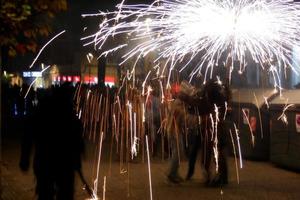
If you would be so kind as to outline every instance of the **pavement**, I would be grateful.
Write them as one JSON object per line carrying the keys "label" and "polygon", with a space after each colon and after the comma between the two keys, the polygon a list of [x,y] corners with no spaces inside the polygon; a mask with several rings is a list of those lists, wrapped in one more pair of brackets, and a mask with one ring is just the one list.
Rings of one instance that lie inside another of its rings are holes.
{"label": "pavement", "polygon": [[[226,187],[220,188],[211,188],[204,185],[200,166],[198,163],[193,179],[177,185],[167,181],[165,174],[168,168],[168,159],[163,161],[159,158],[155,158],[151,157],[151,164],[152,199],[159,200],[184,199],[197,200],[201,199],[214,200],[240,200],[247,199],[298,200],[300,199],[300,173],[279,168],[268,162],[259,162],[243,160],[243,168],[239,170],[239,183],[237,183],[237,177],[235,167],[235,160],[231,156],[228,160],[229,172],[229,183]],[[150,195],[148,169],[147,160],[142,158],[142,154],[140,151],[140,157],[124,164],[120,164],[120,156],[116,153],[110,154],[110,150],[109,141],[104,141],[103,152],[101,159],[98,182],[98,189],[97,194],[100,199],[116,200],[123,199],[134,200],[151,199]],[[36,199],[35,192],[35,182],[32,170],[27,173],[21,172],[18,167],[18,161],[20,153],[20,143],[17,137],[3,137],[2,145],[1,182],[2,188],[1,200],[31,200]],[[86,142],[87,149],[83,162],[83,173],[90,185],[92,186],[96,176],[97,167],[96,162],[97,153],[96,146],[93,142]],[[76,187],[75,200],[81,200],[88,199],[86,192],[82,189],[83,185],[80,181],[79,176],[76,176]],[[180,166],[180,174],[184,177],[187,170],[187,162],[183,160]]]}

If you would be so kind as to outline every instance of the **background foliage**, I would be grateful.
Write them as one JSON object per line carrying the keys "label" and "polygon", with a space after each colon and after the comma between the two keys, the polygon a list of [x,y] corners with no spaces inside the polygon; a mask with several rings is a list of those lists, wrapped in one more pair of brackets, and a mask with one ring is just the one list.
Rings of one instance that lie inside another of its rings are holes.
{"label": "background foliage", "polygon": [[67,0],[1,0],[0,11],[0,40],[1,48],[5,46],[8,51],[8,55],[13,57],[18,54],[24,54],[29,51],[30,52],[35,52],[38,48],[37,42],[39,38],[43,37],[47,37],[51,31],[51,22],[56,14],[63,11],[67,11]]}

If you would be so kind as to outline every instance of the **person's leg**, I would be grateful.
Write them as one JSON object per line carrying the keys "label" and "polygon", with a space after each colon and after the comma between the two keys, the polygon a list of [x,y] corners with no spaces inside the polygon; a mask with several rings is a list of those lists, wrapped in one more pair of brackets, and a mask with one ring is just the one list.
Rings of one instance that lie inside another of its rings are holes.
{"label": "person's leg", "polygon": [[197,133],[196,130],[191,130],[189,133],[190,142],[189,163],[188,168],[188,172],[186,178],[186,180],[188,180],[193,176],[194,172],[195,165],[198,152],[200,146],[201,140],[200,134]]}
{"label": "person's leg", "polygon": [[74,198],[74,172],[71,168],[70,170],[65,170],[65,171],[58,174],[56,185],[57,187],[57,193],[56,200],[73,200]]}
{"label": "person's leg", "polygon": [[227,161],[225,149],[223,148],[224,149],[220,149],[219,153],[219,157],[220,173],[220,180],[221,184],[227,184],[228,182],[228,172]]}
{"label": "person's leg", "polygon": [[155,124],[153,124],[153,155],[151,156],[155,157],[160,156],[160,151],[159,153],[161,142],[161,136],[158,132],[158,128],[159,126]]}
{"label": "person's leg", "polygon": [[40,172],[35,174],[36,176],[36,193],[38,197],[38,200],[54,200],[54,183],[53,178],[51,174],[43,173]]}
{"label": "person's leg", "polygon": [[226,153],[226,144],[227,142],[226,133],[224,130],[223,124],[220,124],[218,135],[219,140],[218,145],[218,159],[219,169],[217,174],[216,175],[216,176],[212,182],[212,186],[220,186],[228,184],[228,171]]}
{"label": "person's leg", "polygon": [[178,183],[182,181],[182,178],[178,175],[179,163],[179,148],[178,148],[180,144],[179,137],[177,139],[175,135],[172,135],[170,139],[171,151],[171,155],[170,166],[168,174],[168,178],[171,182]]}
{"label": "person's leg", "polygon": [[205,179],[205,183],[208,184],[210,183],[211,179],[211,174],[210,170],[211,164],[212,155],[213,151],[212,152],[213,145],[211,139],[211,134],[210,136],[209,131],[208,131],[203,135],[202,150],[202,163],[204,167]]}

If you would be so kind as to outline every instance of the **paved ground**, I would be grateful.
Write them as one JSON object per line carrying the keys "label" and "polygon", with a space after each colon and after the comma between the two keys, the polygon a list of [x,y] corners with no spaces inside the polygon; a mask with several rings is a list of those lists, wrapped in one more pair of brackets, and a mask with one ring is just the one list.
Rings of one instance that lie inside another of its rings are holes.
{"label": "paved ground", "polygon": [[[159,159],[152,159],[151,166],[152,173],[153,199],[160,200],[189,199],[193,200],[206,199],[210,199],[214,200],[218,199],[275,199],[300,200],[300,173],[290,171],[278,168],[267,162],[262,162],[244,161],[244,167],[240,172],[240,184],[237,184],[234,159],[230,157],[229,161],[230,175],[229,185],[224,188],[209,188],[204,186],[199,167],[196,170],[195,178],[190,181],[177,185],[171,184],[166,181],[165,175],[168,165],[167,161],[162,161]],[[120,163],[116,155],[112,156],[112,162],[110,162],[109,151],[109,146],[104,144],[103,151],[104,153],[101,162],[101,167],[99,179],[99,195],[102,199],[103,192],[102,188],[103,184],[104,176],[106,176],[106,187],[105,198],[109,200],[126,199],[138,200],[143,199],[150,199],[147,162],[135,161],[129,163],[129,171],[120,174]],[[16,139],[8,139],[4,138],[2,146],[3,162],[1,166],[2,172],[2,195],[0,199],[7,200],[28,200],[35,199],[34,192],[34,178],[32,172],[24,174],[18,169],[19,143]],[[95,175],[94,149],[93,144],[89,143],[83,165],[84,173],[90,184],[93,182]],[[80,200],[88,198],[85,192],[81,189],[82,185],[77,176],[76,181],[76,199]],[[181,175],[184,176],[186,171],[186,162],[182,162],[180,170]]]}

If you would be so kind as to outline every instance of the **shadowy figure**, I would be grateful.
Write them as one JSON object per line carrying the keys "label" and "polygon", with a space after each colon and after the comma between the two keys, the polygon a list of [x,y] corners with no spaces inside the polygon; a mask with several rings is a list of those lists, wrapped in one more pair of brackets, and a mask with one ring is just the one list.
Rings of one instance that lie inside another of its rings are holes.
{"label": "shadowy figure", "polygon": [[45,97],[40,102],[34,114],[28,117],[24,136],[22,142],[22,150],[21,154],[20,167],[22,171],[27,171],[29,168],[29,161],[32,147],[34,147],[34,156],[33,167],[36,180],[36,191],[39,200],[50,200],[54,199],[61,200],[72,200],[74,191],[74,171],[81,171],[81,155],[84,149],[84,144],[81,136],[82,130],[82,126],[73,109],[72,100],[73,89],[67,84],[65,84],[58,88],[52,88],[49,95]]}
{"label": "shadowy figure", "polygon": [[185,126],[185,122],[188,129],[192,130],[196,129],[197,125],[197,121],[198,119],[196,115],[188,113],[185,113],[185,105],[183,101],[178,98],[176,93],[172,96],[176,99],[173,101],[168,102],[168,108],[167,127],[167,133],[169,138],[170,144],[171,156],[169,168],[167,176],[168,180],[173,183],[179,183],[183,181],[178,171],[179,167],[180,153],[182,149],[184,140],[183,135],[183,129]]}
{"label": "shadowy figure", "polygon": [[[189,167],[186,179],[190,179],[193,175],[194,171],[194,166],[196,161],[197,153],[200,147],[204,148],[202,152],[203,152],[202,161],[207,177],[206,183],[211,186],[216,186],[223,185],[228,183],[228,176],[227,161],[225,151],[227,136],[225,131],[224,118],[226,110],[226,102],[228,102],[230,98],[230,92],[229,87],[217,81],[218,80],[211,79],[206,83],[196,95],[190,96],[183,93],[179,93],[179,98],[188,104],[197,107],[198,113],[201,117],[201,135],[191,134],[191,146],[189,158]],[[218,164],[218,169],[214,178],[210,178],[210,167],[214,146],[218,153],[217,160],[214,161]],[[218,113],[214,112],[217,106]],[[217,119],[219,121],[216,123]]]}

